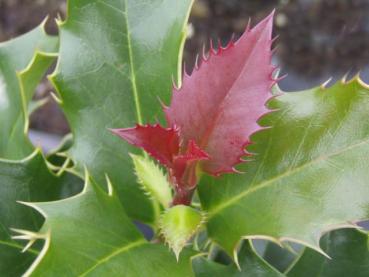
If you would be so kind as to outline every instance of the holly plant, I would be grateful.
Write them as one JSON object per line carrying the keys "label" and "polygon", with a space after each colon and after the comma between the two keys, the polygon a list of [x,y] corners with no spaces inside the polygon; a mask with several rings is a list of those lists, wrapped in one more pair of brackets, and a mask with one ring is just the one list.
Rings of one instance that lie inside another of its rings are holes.
{"label": "holly plant", "polygon": [[[258,24],[249,24],[241,36],[226,43],[211,43],[199,57],[191,73],[182,72],[182,57],[192,0],[69,0],[67,20],[58,20],[59,37],[51,37],[44,32],[44,23],[29,33],[0,44],[0,215],[0,276],[197,276],[369,276],[369,236],[359,223],[369,218],[369,87],[359,77],[298,92],[283,92],[278,86],[278,67],[272,64],[272,32],[274,11]],[[56,61],[54,71],[48,78],[55,90],[53,97],[67,118],[71,131],[56,149],[45,154],[28,140],[29,115],[46,101],[32,101],[33,92],[45,74]]]}

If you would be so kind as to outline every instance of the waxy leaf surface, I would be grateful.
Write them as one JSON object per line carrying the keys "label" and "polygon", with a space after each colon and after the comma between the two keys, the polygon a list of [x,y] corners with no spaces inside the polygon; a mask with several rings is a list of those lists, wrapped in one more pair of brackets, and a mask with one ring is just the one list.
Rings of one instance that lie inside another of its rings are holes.
{"label": "waxy leaf surface", "polygon": [[74,144],[69,152],[76,165],[76,169],[81,173],[85,164],[92,175],[100,184],[104,184],[106,173],[116,186],[129,216],[147,222],[155,220],[151,203],[136,183],[132,164],[128,152],[137,153],[137,150],[123,143],[109,132],[107,128],[128,127],[143,121],[154,121],[160,114],[159,98],[166,102],[169,98],[173,78],[177,78],[177,70],[181,61],[187,19],[192,0],[156,0],[152,1],[136,0],[76,0],[68,2],[68,19],[60,25],[61,46],[59,64],[52,79],[57,88],[62,102],[61,106],[70,124],[74,137]]}
{"label": "waxy leaf surface", "polygon": [[28,115],[27,108],[36,87],[48,68],[55,59],[54,51],[56,53],[59,39],[46,35],[42,25],[32,31],[15,39],[6,42],[0,43],[0,127],[1,131],[0,138],[0,158],[19,159],[24,158],[32,152],[33,148],[27,136],[28,120]]}
{"label": "waxy leaf surface", "polygon": [[[0,276],[20,276],[37,256],[37,249],[30,249],[22,255],[21,251],[24,245],[11,239],[11,233],[10,228],[39,228],[42,221],[40,216],[16,202],[20,200],[27,201],[40,201],[48,199],[57,199],[62,195],[67,195],[64,190],[68,184],[69,179],[74,177],[63,175],[59,178],[49,172],[41,154],[37,151],[30,155],[34,149],[27,136],[28,122],[28,107],[35,88],[56,56],[53,52],[57,51],[58,38],[47,36],[42,25],[30,32],[15,39],[0,44],[0,127],[1,131],[0,140],[0,265]],[[4,160],[9,159],[19,159],[26,158],[23,160]],[[52,185],[44,185],[44,181]]]}
{"label": "waxy leaf surface", "polygon": [[25,253],[21,253],[22,249],[25,245],[22,242],[11,239],[12,234],[10,228],[14,228],[32,230],[36,230],[41,227],[42,221],[42,217],[36,212],[16,202],[19,201],[43,201],[59,199],[70,195],[70,192],[76,192],[82,188],[80,179],[69,174],[64,174],[57,176],[50,172],[41,153],[37,149],[32,155],[23,160],[18,161],[0,160],[0,193],[1,197],[0,206],[0,276],[19,276],[24,273],[31,263],[38,256],[38,248],[32,248]]}
{"label": "waxy leaf surface", "polygon": [[191,251],[183,251],[178,263],[173,255],[164,244],[155,244],[148,242],[136,228],[126,214],[113,188],[109,186],[108,194],[99,185],[90,182],[90,178],[86,176],[86,184],[83,192],[76,196],[56,202],[34,203],[30,204],[43,214],[47,218],[40,232],[45,235],[45,246],[37,260],[31,267],[27,273],[31,276],[124,276],[140,277],[169,276],[189,277],[193,276],[190,259]]}
{"label": "waxy leaf surface", "polygon": [[231,254],[242,236],[259,236],[273,239],[292,240],[319,250],[319,240],[323,232],[343,226],[352,226],[355,221],[369,218],[369,165],[368,161],[369,149],[369,88],[358,79],[347,83],[338,83],[327,89],[320,88],[294,93],[285,93],[270,102],[270,107],[279,110],[263,118],[260,123],[273,128],[255,134],[252,139],[255,143],[247,149],[257,154],[254,161],[242,165],[239,169],[247,173],[240,175],[229,175],[219,178],[203,178],[198,190],[203,208],[208,212],[207,228],[209,236],[217,242]]}
{"label": "waxy leaf surface", "polygon": [[169,125],[178,127],[183,145],[187,145],[189,141],[194,140],[199,147],[209,154],[210,159],[202,162],[202,169],[210,174],[217,175],[221,173],[234,171],[234,166],[240,162],[240,158],[245,155],[244,147],[250,143],[250,136],[261,128],[256,121],[269,110],[264,105],[271,96],[271,88],[274,81],[271,76],[274,69],[271,63],[271,38],[272,34],[273,14],[272,14],[250,30],[248,28],[237,42],[231,41],[225,49],[221,47],[216,51],[211,47],[208,58],[204,57],[199,67],[194,69],[190,76],[185,74],[183,84],[179,89],[174,89],[171,105],[165,108],[166,115]]}

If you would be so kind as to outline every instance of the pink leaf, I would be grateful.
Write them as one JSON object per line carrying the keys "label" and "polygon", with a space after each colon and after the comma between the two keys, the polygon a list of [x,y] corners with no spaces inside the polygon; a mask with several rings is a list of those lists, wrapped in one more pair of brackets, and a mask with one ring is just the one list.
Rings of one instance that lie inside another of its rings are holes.
{"label": "pink leaf", "polygon": [[172,101],[170,107],[165,107],[165,112],[170,126],[178,126],[183,145],[187,145],[191,140],[195,141],[200,148],[205,150],[211,158],[202,162],[202,170],[214,175],[235,171],[234,166],[240,162],[240,158],[245,154],[245,146],[251,143],[250,136],[261,128],[257,122],[260,117],[269,111],[264,104],[271,98],[271,87],[276,82],[271,76],[275,68],[271,64],[271,54],[273,13],[252,29],[248,28],[237,42],[230,42],[226,48],[220,47],[217,52],[211,47],[208,59],[204,57],[199,68],[195,68],[191,76],[185,74],[182,87],[178,89],[174,89]]}
{"label": "pink leaf", "polygon": [[119,129],[112,129],[111,131],[131,144],[135,146],[139,147],[143,149],[160,162],[164,165],[168,167],[173,167],[173,157],[179,154],[179,140],[178,133],[176,128],[164,128],[157,124],[155,125],[149,125],[143,126],[137,125],[133,128]]}
{"label": "pink leaf", "polygon": [[179,187],[193,187],[197,184],[196,171],[196,161],[205,160],[209,158],[206,152],[199,148],[193,140],[189,141],[187,148],[180,147],[179,136],[176,128],[164,128],[157,124],[155,125],[137,126],[133,128],[119,129],[112,129],[111,131],[134,146],[142,148],[152,156],[168,168],[174,186]]}

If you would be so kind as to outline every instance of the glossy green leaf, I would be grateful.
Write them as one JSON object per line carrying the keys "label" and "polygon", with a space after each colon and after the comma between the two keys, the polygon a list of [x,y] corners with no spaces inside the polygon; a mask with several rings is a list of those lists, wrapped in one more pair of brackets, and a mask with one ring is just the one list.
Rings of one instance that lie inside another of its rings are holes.
{"label": "glossy green leaf", "polygon": [[190,260],[190,251],[183,253],[178,263],[172,253],[162,244],[154,244],[146,241],[127,216],[117,196],[109,182],[107,194],[99,185],[94,184],[87,175],[84,191],[76,196],[55,202],[33,203],[27,203],[43,214],[46,219],[42,228],[37,234],[45,239],[45,245],[38,259],[30,268],[26,274],[33,276],[126,276],[132,277],[155,276],[178,276],[189,277],[193,275]]}
{"label": "glossy green leaf", "polygon": [[42,155],[38,149],[33,154],[23,160],[18,161],[0,160],[0,263],[0,276],[18,276],[23,273],[36,257],[38,253],[38,249],[31,249],[22,255],[21,251],[24,245],[18,241],[12,240],[10,228],[29,229],[36,229],[40,227],[42,223],[42,218],[39,214],[15,201],[38,201],[55,200],[68,195],[70,191],[77,191],[81,186],[81,182],[78,178],[68,174],[63,174],[59,177],[49,171]]}
{"label": "glossy green leaf", "polygon": [[56,57],[54,53],[57,50],[58,42],[57,38],[46,35],[43,24],[34,30],[18,38],[0,44],[0,127],[1,131],[0,140],[0,158],[19,159],[26,157],[34,150],[27,136],[28,122],[28,116],[27,107],[32,97],[34,91],[39,82],[49,67]]}
{"label": "glossy green leaf", "polygon": [[341,229],[327,234],[323,237],[321,242],[322,248],[330,257],[329,259],[310,249],[306,249],[302,256],[298,260],[297,262],[287,274],[290,277],[326,277],[347,276],[364,277],[369,276],[369,240],[368,233],[350,229]]}
{"label": "glossy green leaf", "polygon": [[135,149],[124,143],[110,133],[107,128],[129,127],[136,123],[153,121],[160,117],[161,111],[159,99],[168,103],[172,86],[172,78],[179,79],[183,45],[185,37],[186,24],[192,0],[155,0],[151,1],[137,0],[77,0],[68,2],[68,19],[60,25],[61,46],[59,63],[52,79],[59,93],[62,107],[70,124],[74,137],[74,144],[69,154],[76,163],[76,170],[81,172],[85,164],[99,184],[104,184],[106,173],[115,186],[129,216],[147,222],[154,221],[154,214],[151,203],[136,183],[131,161],[128,152],[137,153]]}
{"label": "glossy green leaf", "polygon": [[263,259],[259,257],[249,243],[250,242],[245,242],[238,254],[239,258],[238,257],[240,269],[234,264],[228,265],[223,265],[207,259],[203,257],[201,257],[194,259],[193,264],[194,269],[196,277],[239,277],[243,276],[262,277],[280,277],[285,276],[279,272],[266,263]]}
{"label": "glossy green leaf", "polygon": [[227,250],[230,255],[242,237],[295,241],[320,251],[319,240],[323,232],[343,226],[354,226],[354,221],[369,218],[369,185],[369,165],[368,161],[369,151],[369,89],[358,78],[348,83],[338,83],[328,89],[320,88],[294,93],[285,93],[269,103],[270,107],[279,110],[261,119],[261,125],[273,127],[252,136],[254,144],[247,149],[257,154],[254,161],[243,165],[239,168],[244,174],[226,176],[218,179],[204,178],[199,190],[202,206],[208,213],[207,229],[209,236]]}

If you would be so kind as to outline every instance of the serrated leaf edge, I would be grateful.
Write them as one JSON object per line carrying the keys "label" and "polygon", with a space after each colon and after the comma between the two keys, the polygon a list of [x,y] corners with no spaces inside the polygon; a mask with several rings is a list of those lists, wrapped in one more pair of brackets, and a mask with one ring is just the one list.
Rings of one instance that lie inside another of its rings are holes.
{"label": "serrated leaf edge", "polygon": [[[269,79],[271,81],[270,88],[270,93],[269,97],[265,102],[263,106],[265,108],[264,112],[260,115],[256,121],[257,123],[257,128],[250,133],[247,141],[242,145],[240,153],[236,158],[229,170],[222,170],[214,172],[210,172],[207,170],[202,170],[210,175],[217,177],[225,173],[243,173],[236,168],[239,164],[247,162],[251,162],[250,156],[256,155],[254,153],[249,151],[248,147],[254,143],[252,140],[252,136],[271,127],[267,126],[261,126],[258,122],[265,116],[276,111],[277,110],[270,109],[267,104],[277,96],[272,94],[272,89],[278,82],[286,77],[286,75],[278,77],[280,67],[273,65],[272,60],[272,55],[271,53],[269,61],[271,68]],[[191,73],[188,73],[183,64],[183,80],[190,80],[194,72],[199,71],[202,65],[208,62],[212,56],[219,56],[231,48],[236,46],[240,38],[238,40],[234,40],[234,34],[223,48],[220,39],[218,39],[218,50],[214,47],[212,38],[209,42],[210,44],[207,56],[205,52],[205,44],[201,55],[197,55],[196,58],[194,67]],[[177,86],[173,83],[172,101],[175,94],[182,92],[182,86]],[[162,103],[162,107],[168,123],[170,121],[167,113],[170,107]],[[242,36],[252,31],[250,18]],[[270,20],[272,19],[275,13],[275,8],[271,13],[259,23]],[[271,45],[277,37],[270,39]],[[199,58],[200,57],[201,61],[199,64]],[[269,51],[273,53],[273,49]]]}
{"label": "serrated leaf edge", "polygon": [[[32,272],[35,270],[38,265],[42,260],[46,254],[48,249],[49,249],[51,238],[50,230],[47,230],[49,231],[45,233],[43,238],[41,239],[44,239],[44,244],[39,254],[28,269],[27,270],[22,276],[25,277],[31,276]],[[30,243],[34,243],[32,242],[30,241]]]}
{"label": "serrated leaf edge", "polygon": [[[114,197],[115,195],[113,187],[107,175],[106,177],[108,192],[104,191],[100,186],[91,183],[90,176],[88,171],[85,167],[85,181],[83,189],[81,192],[71,197],[59,200],[47,202],[32,202],[16,201],[19,203],[32,208],[40,213],[46,220],[48,217],[47,213],[45,213],[39,205],[45,203],[60,203],[68,201],[71,199],[79,198],[86,194],[86,193],[92,189],[98,192],[106,194],[110,197]],[[27,247],[30,243],[30,247],[37,239],[42,239],[45,241],[44,245],[39,254],[35,260],[23,275],[25,277],[29,277],[42,260],[46,254],[49,248],[51,239],[51,229],[49,228],[45,233],[35,232],[31,231],[12,228],[12,230],[20,234],[20,236],[13,236],[14,239],[29,240],[29,243],[25,246]],[[33,152],[37,154],[37,151]]]}
{"label": "serrated leaf edge", "polygon": [[[19,114],[18,117],[23,117],[24,123],[23,130],[23,134],[29,141],[28,137],[29,123],[29,106],[26,101],[26,95],[24,85],[22,80],[22,76],[31,70],[34,65],[36,64],[38,59],[42,57],[57,58],[59,53],[55,52],[49,52],[43,51],[37,48],[35,48],[31,59],[25,68],[14,72],[15,74],[19,88],[21,103],[22,108],[21,111],[22,114]],[[53,37],[48,35],[45,28],[48,19],[48,15],[38,26],[34,28],[31,32],[40,29],[43,34],[47,37]],[[0,46],[5,45],[12,40],[0,42]],[[31,145],[33,143],[29,142]]]}
{"label": "serrated leaf edge", "polygon": [[[288,236],[276,237],[265,235],[253,235],[241,236],[239,240],[234,247],[232,252],[232,258],[239,270],[241,269],[239,264],[237,252],[243,240],[259,239],[271,241],[271,242],[275,243],[284,249],[283,242],[294,242],[302,245],[312,249],[316,251],[325,257],[331,260],[331,257],[321,249],[320,244],[320,240],[325,234],[334,230],[346,228],[359,230],[364,229],[356,223],[363,221],[369,220],[369,218],[363,218],[365,219],[360,219],[350,222],[337,224],[333,224],[327,225],[325,229],[320,230],[316,237],[316,243],[314,244],[308,243],[302,240],[296,239]],[[361,78],[360,73],[359,73],[349,80],[347,80],[347,74],[338,82],[344,85],[350,84],[356,82],[360,85],[365,89],[369,90],[369,84],[365,83]],[[322,91],[327,90],[332,78],[330,78],[319,86]],[[281,91],[278,86],[279,93],[272,98],[276,98],[287,92]],[[208,212],[208,216],[209,220],[215,212],[210,210]],[[215,241],[215,243],[220,244]],[[215,209],[217,211],[219,210]]]}
{"label": "serrated leaf edge", "polygon": [[[47,52],[40,50],[36,48],[33,55],[31,60],[25,68],[16,72],[16,75],[18,82],[20,90],[22,105],[22,109],[25,122],[24,131],[24,135],[26,136],[28,132],[29,126],[29,121],[28,106],[26,102],[26,98],[24,86],[22,80],[22,76],[32,69],[32,68],[39,58],[42,57],[57,58],[59,53],[55,52]],[[46,25],[48,18],[48,16],[44,18],[44,19],[36,28],[40,28],[44,34],[45,36],[49,36],[46,32]]]}
{"label": "serrated leaf edge", "polygon": [[[239,194],[235,197],[231,198],[232,199],[225,202],[227,203],[219,205],[216,207],[207,211],[209,219],[213,217],[216,213],[228,206],[232,203],[234,202],[234,198],[241,198],[248,194],[258,190],[264,187],[266,187],[265,186],[258,186],[254,187],[247,190],[241,194]],[[368,90],[369,90],[369,85],[364,82],[360,77],[360,75],[356,75],[354,78],[348,81],[344,80],[341,80],[341,84],[345,84],[344,85],[352,83],[356,81],[356,82],[364,88]],[[268,180],[264,181],[263,182],[264,185],[272,180],[274,180],[284,174],[281,174]],[[320,86],[323,92],[327,88],[325,82],[324,84]],[[279,95],[274,96],[274,98],[278,98],[286,93],[281,91],[281,94]],[[253,135],[260,131],[264,131],[265,128],[264,128],[252,134]],[[262,117],[266,116],[264,114]],[[271,129],[269,128],[271,127],[267,128],[265,129]],[[271,111],[274,112],[274,110]]]}

